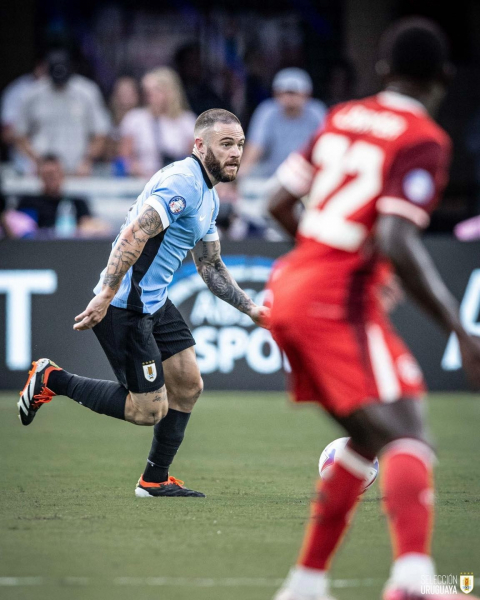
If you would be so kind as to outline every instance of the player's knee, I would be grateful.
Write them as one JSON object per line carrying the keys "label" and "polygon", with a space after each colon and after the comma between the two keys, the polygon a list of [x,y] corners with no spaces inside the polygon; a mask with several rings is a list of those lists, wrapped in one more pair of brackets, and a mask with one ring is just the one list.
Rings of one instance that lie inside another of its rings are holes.
{"label": "player's knee", "polygon": [[192,408],[202,393],[203,391],[203,380],[199,374],[195,379],[191,380],[185,391],[185,397],[186,401]]}
{"label": "player's knee", "polygon": [[165,417],[168,411],[168,402],[166,401],[160,403],[153,407],[152,408],[152,415],[153,421],[152,425],[156,424]]}
{"label": "player's knee", "polygon": [[157,405],[151,404],[136,411],[134,416],[134,420],[135,424],[145,426],[153,426],[165,417],[168,410],[168,406],[166,402],[162,402]]}
{"label": "player's knee", "polygon": [[175,386],[171,389],[169,388],[168,392],[169,404],[172,408],[176,408],[185,411],[191,411],[203,391],[203,381],[199,373],[198,375],[192,376],[186,379],[179,385]]}
{"label": "player's knee", "polygon": [[153,426],[166,416],[168,409],[168,403],[165,388],[154,392],[142,394],[131,394],[132,399],[131,416],[130,420],[137,425],[148,426]]}
{"label": "player's knee", "polygon": [[195,403],[203,392],[204,386],[203,380],[201,376],[199,374],[198,377],[193,383],[190,390],[191,400]]}

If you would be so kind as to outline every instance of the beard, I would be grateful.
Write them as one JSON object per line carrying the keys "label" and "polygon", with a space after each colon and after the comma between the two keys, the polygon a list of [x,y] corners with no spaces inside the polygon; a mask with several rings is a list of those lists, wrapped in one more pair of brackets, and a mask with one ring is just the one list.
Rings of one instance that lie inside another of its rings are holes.
{"label": "beard", "polygon": [[226,164],[222,167],[221,163],[216,157],[211,148],[207,148],[207,152],[205,158],[205,166],[209,173],[214,177],[216,181],[221,182],[231,182],[235,180],[238,171],[239,163],[235,162],[231,162],[228,166],[233,165],[237,166],[237,171],[233,174],[228,174],[225,170]]}

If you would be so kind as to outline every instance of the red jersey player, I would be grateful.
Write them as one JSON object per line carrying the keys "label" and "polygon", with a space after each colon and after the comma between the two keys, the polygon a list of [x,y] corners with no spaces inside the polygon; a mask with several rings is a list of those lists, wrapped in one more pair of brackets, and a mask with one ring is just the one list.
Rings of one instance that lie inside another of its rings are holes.
{"label": "red jersey player", "polygon": [[[423,19],[408,19],[393,26],[382,38],[380,64],[386,83],[385,90],[376,96],[335,106],[330,112],[323,127],[303,152],[292,154],[278,170],[279,186],[270,199],[270,212],[297,240],[296,248],[279,262],[271,276],[272,307],[271,320],[272,334],[288,357],[292,368],[292,391],[297,401],[318,401],[352,438],[344,452],[337,456],[330,479],[320,482],[301,556],[274,600],[328,600],[328,564],[346,528],[374,456],[381,456],[384,504],[395,548],[395,560],[384,593],[384,600],[431,600],[445,597],[421,595],[421,588],[435,573],[429,549],[433,511],[432,466],[434,454],[426,434],[421,399],[426,388],[418,364],[392,328],[378,298],[377,287],[384,257],[390,260],[406,288],[446,332],[457,332],[465,368],[475,384],[480,384],[480,344],[466,333],[459,320],[457,304],[443,283],[419,237],[446,184],[450,149],[449,137],[429,116],[443,96],[449,68],[445,38],[435,25]],[[308,203],[299,221],[295,203],[308,193]]]}

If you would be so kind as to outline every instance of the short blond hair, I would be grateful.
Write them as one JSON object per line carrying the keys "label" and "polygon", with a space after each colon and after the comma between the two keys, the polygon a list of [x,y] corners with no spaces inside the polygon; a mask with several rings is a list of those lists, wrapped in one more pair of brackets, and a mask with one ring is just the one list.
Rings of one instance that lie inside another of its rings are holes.
{"label": "short blond hair", "polygon": [[177,118],[184,112],[190,110],[182,82],[176,71],[169,67],[160,67],[146,73],[143,78],[143,81],[148,78],[154,80],[157,85],[161,87],[168,88],[172,91],[172,101],[167,110],[167,115],[171,118]]}
{"label": "short blond hair", "polygon": [[229,111],[222,109],[214,108],[203,112],[198,117],[196,121],[194,130],[197,137],[203,130],[211,128],[218,122],[225,124],[236,123],[241,127],[241,123],[237,116]]}

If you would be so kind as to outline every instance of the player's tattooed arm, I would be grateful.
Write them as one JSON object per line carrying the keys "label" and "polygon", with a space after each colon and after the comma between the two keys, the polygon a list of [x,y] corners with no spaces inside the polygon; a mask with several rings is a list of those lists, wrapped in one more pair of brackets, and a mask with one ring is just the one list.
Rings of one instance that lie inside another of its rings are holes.
{"label": "player's tattooed arm", "polygon": [[163,225],[159,214],[154,208],[148,205],[144,205],[143,209],[135,221],[123,229],[110,255],[106,271],[103,282],[103,289],[116,293],[126,273],[130,267],[134,265],[142,253],[147,242],[150,238],[154,237],[163,231]]}
{"label": "player's tattooed arm", "polygon": [[104,277],[101,292],[92,299],[86,309],[80,314],[75,317],[74,330],[84,330],[92,328],[103,319],[113,298],[129,268],[133,266],[141,255],[146,244],[150,238],[154,237],[163,231],[163,224],[157,211],[149,205],[144,205],[141,212],[137,218],[122,230],[111,252]]}
{"label": "player's tattooed arm", "polygon": [[220,255],[220,242],[218,241],[208,242],[200,241],[195,247],[192,252],[193,258],[198,272],[212,293],[244,313],[249,314],[256,305],[241,289],[228,271]]}
{"label": "player's tattooed arm", "polygon": [[218,297],[236,308],[243,313],[247,314],[255,323],[264,327],[268,311],[265,307],[256,305],[238,285],[229,272],[221,258],[219,241],[208,242],[200,241],[191,252],[198,272],[212,293]]}

